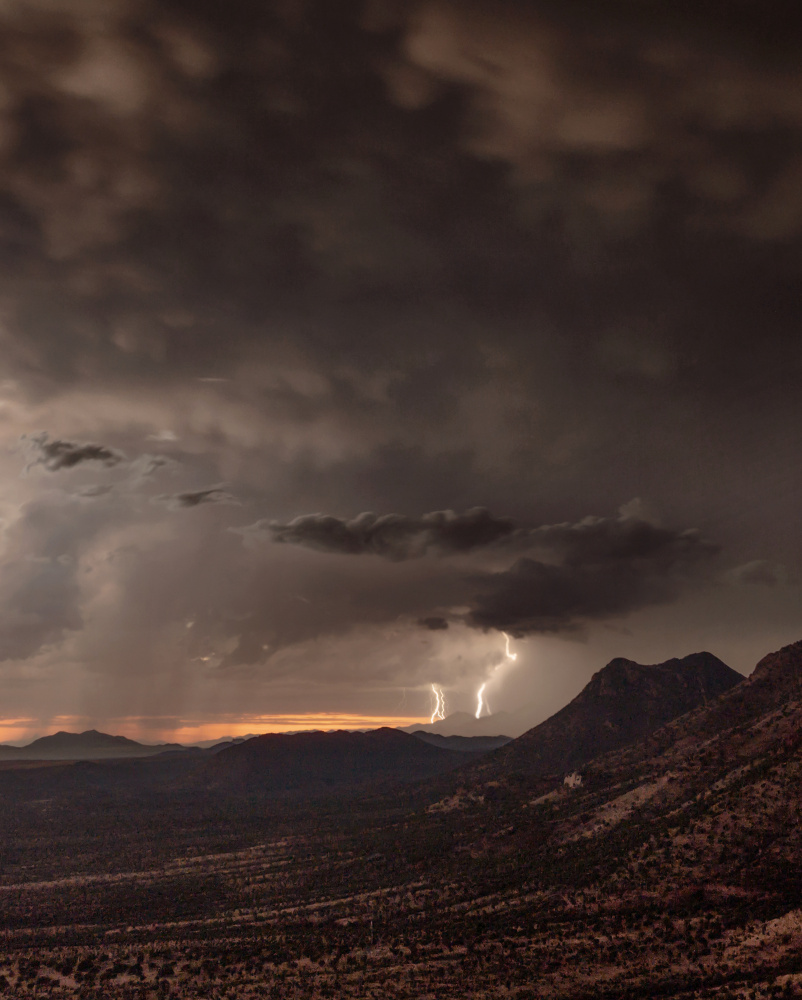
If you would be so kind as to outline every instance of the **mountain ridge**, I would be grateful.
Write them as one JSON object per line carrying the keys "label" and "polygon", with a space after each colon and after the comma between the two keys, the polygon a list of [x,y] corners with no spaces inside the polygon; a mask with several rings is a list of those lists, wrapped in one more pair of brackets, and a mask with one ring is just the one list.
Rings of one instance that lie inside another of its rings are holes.
{"label": "mountain ridge", "polygon": [[331,733],[266,734],[221,750],[198,770],[198,781],[210,789],[288,796],[327,794],[334,790],[346,791],[380,783],[421,780],[465,764],[465,751],[441,748],[417,737],[393,728],[383,727],[366,733],[342,730]]}
{"label": "mountain ridge", "polygon": [[25,747],[0,746],[0,761],[25,760],[94,760],[118,758],[145,757],[168,752],[185,751],[186,747],[176,743],[149,745],[124,737],[101,732],[93,729],[77,733],[62,730],[37,739]]}
{"label": "mountain ridge", "polygon": [[580,693],[557,713],[475,765],[481,770],[536,772],[541,774],[571,771],[596,757],[646,737],[671,721],[715,699],[743,682],[743,677],[712,654],[705,651],[655,664],[644,665],[622,657],[615,658],[594,674]]}

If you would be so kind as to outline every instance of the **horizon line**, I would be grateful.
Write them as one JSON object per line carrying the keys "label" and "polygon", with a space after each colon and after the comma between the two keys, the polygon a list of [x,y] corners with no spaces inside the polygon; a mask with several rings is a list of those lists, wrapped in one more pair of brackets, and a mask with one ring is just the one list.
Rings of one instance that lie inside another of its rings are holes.
{"label": "horizon line", "polygon": [[398,728],[429,723],[429,716],[367,715],[339,712],[319,712],[315,713],[288,713],[229,717],[222,720],[191,720],[182,718],[150,716],[117,716],[102,720],[89,716],[55,716],[43,724],[41,720],[13,718],[0,719],[0,744],[26,746],[38,739],[61,732],[79,733],[94,730],[110,735],[125,737],[147,745],[166,743],[182,743],[186,745],[229,737],[308,731],[377,729],[383,727]]}

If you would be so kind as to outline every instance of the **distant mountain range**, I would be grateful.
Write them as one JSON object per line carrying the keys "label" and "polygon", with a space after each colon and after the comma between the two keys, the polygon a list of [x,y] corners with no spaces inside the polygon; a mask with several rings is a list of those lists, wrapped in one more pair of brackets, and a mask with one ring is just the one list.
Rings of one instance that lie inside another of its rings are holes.
{"label": "distant mountain range", "polygon": [[470,753],[494,750],[511,742],[511,738],[507,736],[464,736],[458,735],[446,736],[426,731],[416,730],[410,734],[434,746],[444,749]]}
{"label": "distant mountain range", "polygon": [[432,723],[419,724],[403,727],[402,731],[409,733],[426,733],[449,737],[453,736],[470,737],[496,737],[503,736],[510,739],[522,734],[530,726],[516,715],[501,712],[476,719],[474,715],[466,712],[455,712],[442,719]]}
{"label": "distant mountain range", "polygon": [[[61,731],[38,739],[22,747],[0,743],[0,763],[8,761],[88,761],[143,758],[167,754],[187,756],[192,755],[208,756],[263,737],[255,734],[204,741],[190,745],[167,743],[155,745],[143,744],[125,737],[112,735],[93,730],[80,733]],[[444,750],[474,754],[490,750],[509,742],[509,737],[459,736],[448,737],[422,732],[415,732],[416,738]],[[301,731],[297,733],[271,734],[266,735],[289,737],[304,736],[342,736],[342,732]]]}
{"label": "distant mountain range", "polygon": [[219,748],[240,743],[253,738],[261,734],[250,733],[242,736],[222,736],[216,739],[197,741],[191,744],[185,745],[204,749]]}
{"label": "distant mountain range", "polygon": [[167,743],[154,746],[146,745],[122,736],[115,736],[93,730],[89,730],[81,733],[73,733],[62,731],[38,739],[23,747],[0,745],[0,761],[21,760],[93,760],[115,758],[145,757],[168,752],[185,751],[186,747],[176,743]]}

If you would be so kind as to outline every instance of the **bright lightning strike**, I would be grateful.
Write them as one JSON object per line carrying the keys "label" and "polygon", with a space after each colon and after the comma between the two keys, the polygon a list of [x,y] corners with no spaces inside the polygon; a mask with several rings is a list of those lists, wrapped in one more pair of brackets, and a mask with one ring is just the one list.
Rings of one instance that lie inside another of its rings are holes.
{"label": "bright lightning strike", "polygon": [[[477,691],[477,707],[474,718],[479,719],[485,710],[489,711],[489,707],[484,698],[484,692],[488,682],[486,679]],[[510,636],[505,632],[501,632],[505,640],[505,655],[507,659],[513,662],[517,660],[517,653],[511,652],[510,645]],[[500,663],[493,668],[493,675],[500,668]]]}
{"label": "bright lightning strike", "polygon": [[487,681],[485,681],[480,687],[477,693],[477,707],[475,715],[476,719],[479,719],[485,706],[483,696]]}
{"label": "bright lightning strike", "polygon": [[435,707],[429,722],[433,723],[437,720],[445,720],[445,700],[443,690],[432,683],[431,689],[435,697]]}

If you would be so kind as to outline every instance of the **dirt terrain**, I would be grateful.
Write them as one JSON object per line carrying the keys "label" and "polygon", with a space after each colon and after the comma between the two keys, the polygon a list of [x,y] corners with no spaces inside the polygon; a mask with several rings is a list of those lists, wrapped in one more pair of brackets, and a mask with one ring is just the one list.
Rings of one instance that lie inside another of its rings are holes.
{"label": "dirt terrain", "polygon": [[388,795],[276,807],[263,799],[147,803],[125,809],[44,800],[26,804],[3,822],[0,898],[3,926],[0,989],[14,999],[75,997],[141,1000],[165,997],[240,1000],[259,997],[539,998],[758,997],[802,995],[802,643],[764,659],[749,680],[635,745],[603,756],[582,769],[582,784],[570,789],[561,774],[538,777],[517,772],[467,787],[471,768]]}

